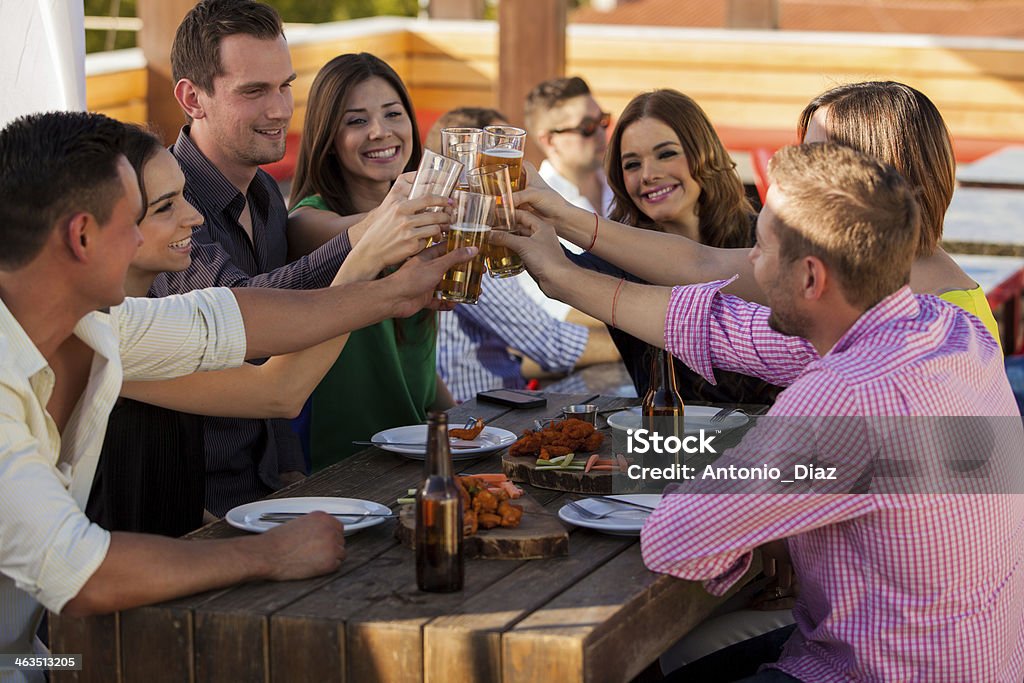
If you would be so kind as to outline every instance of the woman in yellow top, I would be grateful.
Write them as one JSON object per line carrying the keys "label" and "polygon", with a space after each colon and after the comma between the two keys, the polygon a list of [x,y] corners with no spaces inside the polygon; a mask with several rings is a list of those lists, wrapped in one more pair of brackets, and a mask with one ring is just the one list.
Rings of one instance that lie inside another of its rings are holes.
{"label": "woman in yellow top", "polygon": [[[815,98],[801,113],[798,135],[800,142],[834,141],[851,146],[895,167],[917,189],[922,217],[920,241],[909,284],[914,293],[936,295],[974,314],[998,340],[998,327],[982,290],[939,246],[945,214],[954,192],[956,163],[948,130],[937,108],[923,93],[897,82],[865,82],[836,87]],[[671,285],[711,281],[741,275],[725,291],[755,302],[765,303],[764,294],[754,281],[746,249],[724,249],[707,246],[677,235],[642,231],[602,218],[595,228],[595,216],[566,203],[534,175],[528,188],[517,194],[516,205],[528,204],[555,225],[560,236],[589,249],[592,253],[654,284]]]}

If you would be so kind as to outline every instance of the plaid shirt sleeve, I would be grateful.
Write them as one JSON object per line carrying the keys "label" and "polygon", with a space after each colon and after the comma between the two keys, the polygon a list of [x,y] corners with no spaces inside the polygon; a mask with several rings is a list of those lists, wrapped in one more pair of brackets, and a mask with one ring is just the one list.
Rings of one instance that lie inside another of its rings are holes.
{"label": "plaid shirt sleeve", "polygon": [[223,247],[202,234],[201,229],[194,232],[192,247],[192,263],[188,269],[174,273],[166,272],[159,275],[154,282],[150,291],[151,296],[162,297],[197,289],[212,287],[259,287],[289,289],[311,289],[327,287],[331,284],[342,262],[352,250],[347,231],[332,239],[308,255],[267,273],[251,276],[237,266]]}
{"label": "plaid shirt sleeve", "polygon": [[461,306],[462,315],[504,342],[507,346],[533,360],[547,372],[570,372],[586,347],[590,331],[584,326],[560,321],[554,318],[528,296],[519,284],[512,279],[493,279],[486,282],[477,306]]}
{"label": "plaid shirt sleeve", "polygon": [[769,308],[733,296],[721,294],[719,290],[733,282],[734,278],[705,284],[675,287],[671,295],[665,323],[665,340],[666,348],[709,382],[715,385],[714,368],[748,374],[782,387],[789,386],[810,362],[820,359],[814,347],[804,338],[782,335],[768,325]]}

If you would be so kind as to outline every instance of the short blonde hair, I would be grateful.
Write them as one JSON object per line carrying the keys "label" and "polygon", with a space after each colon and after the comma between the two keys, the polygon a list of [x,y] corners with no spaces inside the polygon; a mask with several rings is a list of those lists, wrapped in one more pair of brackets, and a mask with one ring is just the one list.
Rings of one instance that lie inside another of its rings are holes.
{"label": "short blonde hair", "polygon": [[799,145],[780,149],[769,163],[768,174],[770,182],[786,199],[776,214],[781,258],[790,262],[809,255],[819,258],[834,272],[849,304],[867,309],[908,283],[918,240],[920,211],[914,195],[905,179],[892,167],[849,147],[829,142]]}

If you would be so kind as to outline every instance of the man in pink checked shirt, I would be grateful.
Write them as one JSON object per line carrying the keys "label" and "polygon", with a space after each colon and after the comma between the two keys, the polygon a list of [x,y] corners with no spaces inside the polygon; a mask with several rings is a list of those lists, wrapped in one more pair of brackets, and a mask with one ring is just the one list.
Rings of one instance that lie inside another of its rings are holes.
{"label": "man in pink checked shirt", "polygon": [[[826,143],[781,149],[768,168],[772,185],[757,225],[757,244],[750,252],[756,282],[766,292],[769,308],[722,294],[723,282],[668,289],[622,282],[574,267],[561,255],[553,230],[529,214],[522,219],[532,236],[495,240],[516,248],[546,293],[668,350],[713,382],[713,368],[739,371],[787,387],[767,415],[780,417],[756,447],[806,461],[827,454],[865,470],[861,449],[850,440],[868,431],[842,431],[852,415],[868,421],[903,420],[901,430],[882,449],[903,457],[893,471],[913,465],[918,454],[905,446],[943,442],[927,431],[954,418],[976,418],[978,434],[998,433],[1002,450],[979,466],[990,477],[964,489],[932,487],[930,480],[866,479],[866,494],[836,493],[844,488],[804,486],[781,496],[771,483],[743,489],[743,495],[680,494],[666,496],[647,522],[641,537],[645,563],[654,571],[703,582],[711,593],[722,594],[744,575],[756,547],[785,540],[801,589],[794,611],[797,627],[778,660],[750,681],[1021,681],[1024,674],[1024,497],[1018,484],[1005,478],[1021,455],[1020,420],[996,342],[976,318],[937,298],[913,295],[907,285],[917,237],[918,209],[911,190],[895,171],[849,149]],[[755,454],[745,439],[729,461],[753,461]],[[961,462],[944,462],[954,472]],[[786,419],[795,429],[779,429]]]}

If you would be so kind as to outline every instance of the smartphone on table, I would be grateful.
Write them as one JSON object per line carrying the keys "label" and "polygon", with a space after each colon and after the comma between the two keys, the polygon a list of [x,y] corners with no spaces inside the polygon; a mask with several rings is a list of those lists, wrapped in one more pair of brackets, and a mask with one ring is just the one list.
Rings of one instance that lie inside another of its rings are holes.
{"label": "smartphone on table", "polygon": [[527,393],[509,389],[498,389],[479,392],[476,397],[480,401],[490,402],[518,409],[525,409],[542,407],[546,406],[547,402],[545,398]]}

